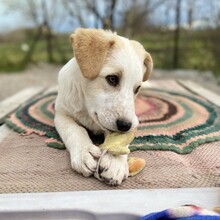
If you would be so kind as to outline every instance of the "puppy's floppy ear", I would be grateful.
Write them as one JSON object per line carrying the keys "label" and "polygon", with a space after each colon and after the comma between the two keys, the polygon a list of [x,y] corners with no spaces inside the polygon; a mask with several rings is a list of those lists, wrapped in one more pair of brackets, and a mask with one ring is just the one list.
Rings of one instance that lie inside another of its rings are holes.
{"label": "puppy's floppy ear", "polygon": [[143,81],[144,81],[148,80],[153,69],[153,61],[150,54],[149,53],[145,51],[144,47],[138,42],[133,40],[130,40],[131,43],[137,54],[140,58],[141,59],[142,59],[144,64],[146,68],[146,72],[145,70],[143,77]]}
{"label": "puppy's floppy ear", "polygon": [[74,54],[78,64],[82,73],[85,78],[92,79],[96,78],[100,71],[106,59],[108,52],[108,51],[113,45],[115,41],[114,40],[114,34],[110,32],[107,32],[103,30],[92,29],[88,29],[78,28],[70,37],[74,51]]}
{"label": "puppy's floppy ear", "polygon": [[153,61],[151,56],[147,51],[145,54],[144,65],[146,66],[146,70],[143,77],[143,81],[147,81],[149,78],[153,69]]}

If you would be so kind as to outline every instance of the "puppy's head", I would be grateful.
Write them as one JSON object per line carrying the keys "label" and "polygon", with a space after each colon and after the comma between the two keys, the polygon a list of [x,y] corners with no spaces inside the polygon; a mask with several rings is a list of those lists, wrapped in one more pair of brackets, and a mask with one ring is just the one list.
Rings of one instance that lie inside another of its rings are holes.
{"label": "puppy's head", "polygon": [[135,114],[134,104],[134,100],[141,86],[142,82],[148,79],[152,70],[153,64],[150,54],[145,51],[142,45],[135,41],[131,41],[125,38],[119,36],[115,33],[108,31],[93,29],[77,29],[71,36],[71,40],[73,47],[76,60],[83,76],[82,87],[85,98],[85,104],[89,114],[103,130],[112,131],[118,131],[125,132],[134,129],[138,124],[138,120]]}

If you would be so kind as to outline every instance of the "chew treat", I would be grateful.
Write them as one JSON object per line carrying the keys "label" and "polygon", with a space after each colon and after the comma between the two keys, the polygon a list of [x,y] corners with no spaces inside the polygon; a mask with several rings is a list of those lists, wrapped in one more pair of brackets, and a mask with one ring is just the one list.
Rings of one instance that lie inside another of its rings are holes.
{"label": "chew treat", "polygon": [[130,153],[130,151],[128,148],[128,146],[133,139],[134,139],[135,135],[135,131],[130,131],[132,132],[124,133],[118,133],[114,132],[107,135],[103,144],[100,145],[101,149],[106,150],[110,153],[114,155],[122,155]]}
{"label": "chew treat", "polygon": [[[107,152],[114,155],[123,155],[131,153],[128,147],[128,146],[133,140],[134,139],[136,130],[126,133],[118,133],[114,132],[107,135],[103,144],[100,145],[100,146],[103,151],[103,155]],[[129,172],[129,176],[134,176],[140,172],[145,166],[145,160],[140,158],[134,157],[130,157],[129,159],[128,157]]]}
{"label": "chew treat", "polygon": [[220,215],[220,206],[219,207],[215,207],[214,206],[213,211],[219,213]]}
{"label": "chew treat", "polygon": [[134,157],[130,157],[128,158],[129,172],[129,176],[134,176],[144,169],[144,168],[146,164],[145,160],[140,158]]}

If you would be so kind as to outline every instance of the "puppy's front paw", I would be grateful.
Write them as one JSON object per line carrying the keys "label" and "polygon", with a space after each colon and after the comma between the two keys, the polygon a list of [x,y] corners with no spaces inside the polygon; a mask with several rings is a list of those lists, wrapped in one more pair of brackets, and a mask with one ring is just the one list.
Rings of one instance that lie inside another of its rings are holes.
{"label": "puppy's front paw", "polygon": [[98,159],[101,155],[101,151],[97,146],[93,145],[88,145],[90,146],[74,149],[71,153],[71,165],[73,169],[79,173],[83,174],[83,176],[87,177],[91,176],[95,172],[97,165]]}
{"label": "puppy's front paw", "polygon": [[100,178],[108,184],[111,185],[119,185],[121,184],[123,180],[127,179],[129,174],[129,169],[127,161],[127,155],[117,155],[117,156],[106,153],[101,159],[98,170],[98,173],[99,174],[95,173],[95,177]]}

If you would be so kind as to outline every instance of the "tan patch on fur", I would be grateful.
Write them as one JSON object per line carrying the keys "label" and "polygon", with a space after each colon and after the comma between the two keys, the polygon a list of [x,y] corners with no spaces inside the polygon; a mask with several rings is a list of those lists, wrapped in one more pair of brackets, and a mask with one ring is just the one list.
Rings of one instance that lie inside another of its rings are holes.
{"label": "tan patch on fur", "polygon": [[108,31],[93,29],[87,29],[79,28],[70,37],[74,51],[74,54],[81,71],[85,78],[92,79],[96,78],[100,71],[106,59],[107,53],[108,55],[108,50],[112,47],[115,42],[115,38],[116,34],[112,33],[113,32]]}
{"label": "tan patch on fur", "polygon": [[130,41],[136,52],[143,61],[144,65],[146,66],[146,70],[143,77],[143,81],[144,81],[148,80],[153,69],[153,61],[151,55],[147,52],[146,52],[144,48],[139,42],[132,40],[130,40]]}
{"label": "tan patch on fur", "polygon": [[149,78],[152,72],[153,68],[153,61],[151,56],[147,51],[145,55],[144,63],[146,67],[146,72],[144,74],[143,81],[147,81]]}

